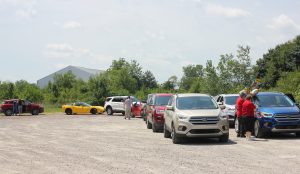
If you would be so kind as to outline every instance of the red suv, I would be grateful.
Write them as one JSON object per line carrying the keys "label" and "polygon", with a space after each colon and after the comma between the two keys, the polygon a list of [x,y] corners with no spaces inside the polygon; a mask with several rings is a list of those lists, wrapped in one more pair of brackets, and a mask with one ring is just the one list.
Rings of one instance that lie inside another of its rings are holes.
{"label": "red suv", "polygon": [[38,115],[40,113],[44,112],[44,108],[41,106],[37,104],[31,103],[31,102],[18,99],[13,99],[9,100],[6,100],[2,103],[0,107],[0,111],[4,113],[6,116],[10,116],[13,115],[13,103],[15,102],[22,103],[22,113],[31,113],[33,115]]}
{"label": "red suv", "polygon": [[150,129],[152,128],[153,132],[163,131],[164,121],[164,111],[168,102],[172,95],[173,94],[152,94],[150,99],[146,102],[148,102],[146,108],[146,120],[147,128]]}

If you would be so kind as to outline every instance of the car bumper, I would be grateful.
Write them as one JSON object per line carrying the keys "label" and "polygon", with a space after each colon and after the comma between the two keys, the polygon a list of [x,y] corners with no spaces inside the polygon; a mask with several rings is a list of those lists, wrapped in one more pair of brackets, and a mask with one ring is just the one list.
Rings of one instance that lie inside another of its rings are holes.
{"label": "car bumper", "polygon": [[228,134],[229,132],[229,124],[227,120],[221,120],[216,124],[207,124],[195,125],[189,122],[185,121],[178,121],[178,125],[174,128],[176,128],[176,133],[178,136],[187,137],[220,137],[225,134]]}
{"label": "car bumper", "polygon": [[228,115],[228,121],[230,125],[234,124],[235,118],[235,116],[233,115]]}
{"label": "car bumper", "polygon": [[300,132],[300,121],[296,122],[278,122],[273,119],[265,119],[267,118],[259,120],[261,125],[262,125],[262,129],[265,131],[267,131],[277,133],[289,133]]}

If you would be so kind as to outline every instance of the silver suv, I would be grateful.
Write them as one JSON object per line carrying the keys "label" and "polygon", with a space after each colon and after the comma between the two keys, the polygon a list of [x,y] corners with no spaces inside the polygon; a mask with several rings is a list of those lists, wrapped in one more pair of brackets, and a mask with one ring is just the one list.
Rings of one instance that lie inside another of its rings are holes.
{"label": "silver suv", "polygon": [[229,129],[228,116],[223,113],[224,106],[220,107],[210,95],[202,94],[188,93],[190,94],[176,94],[170,99],[167,107],[164,114],[165,121],[164,126],[164,137],[169,138],[171,137],[174,144],[182,143],[185,137],[204,137],[219,138],[219,142],[227,142],[229,138]]}

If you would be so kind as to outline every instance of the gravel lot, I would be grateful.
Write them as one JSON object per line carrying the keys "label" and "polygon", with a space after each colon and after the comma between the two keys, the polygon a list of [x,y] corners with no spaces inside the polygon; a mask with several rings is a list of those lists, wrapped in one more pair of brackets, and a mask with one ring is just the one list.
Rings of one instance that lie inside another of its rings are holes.
{"label": "gravel lot", "polygon": [[155,133],[147,129],[142,119],[136,118],[129,121],[120,116],[92,115],[77,115],[69,116],[61,114],[26,116],[14,116],[10,117],[0,116],[0,173],[122,173],[181,173],[285,173],[300,173],[300,138],[296,138],[293,134],[278,135],[267,139],[258,139],[254,141],[247,141],[241,138],[236,138],[233,130],[231,130],[229,143],[220,144],[217,139],[193,139],[182,145],[173,145],[170,139],[164,139],[162,133]]}

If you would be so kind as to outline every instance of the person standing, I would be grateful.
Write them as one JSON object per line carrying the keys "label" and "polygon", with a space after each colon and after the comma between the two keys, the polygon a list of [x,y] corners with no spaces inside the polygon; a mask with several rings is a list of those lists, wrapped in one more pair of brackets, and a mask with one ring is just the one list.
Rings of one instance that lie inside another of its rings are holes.
{"label": "person standing", "polygon": [[125,100],[124,104],[125,112],[125,118],[124,119],[128,118],[130,121],[131,113],[131,109],[132,101],[130,96],[127,96],[129,97]]}
{"label": "person standing", "polygon": [[20,99],[18,102],[18,109],[19,117],[22,113],[23,105],[23,103]]}
{"label": "person standing", "polygon": [[240,91],[239,94],[239,96],[236,102],[236,112],[237,110],[236,114],[237,118],[235,119],[238,119],[238,128],[237,137],[245,137],[244,133],[245,133],[244,131],[245,127],[243,122],[242,111],[242,106],[244,102],[246,95],[247,94],[243,91]]}
{"label": "person standing", "polygon": [[252,103],[251,98],[252,100],[252,95],[250,94],[248,94],[245,99],[244,103],[242,105],[242,114],[243,120],[245,127],[246,134],[245,135],[248,141],[249,140],[250,140],[254,125],[255,119],[254,114],[255,116],[255,112],[256,106]]}
{"label": "person standing", "polygon": [[13,102],[13,115],[16,115],[17,117],[18,111],[18,102],[19,101],[15,100]]}

